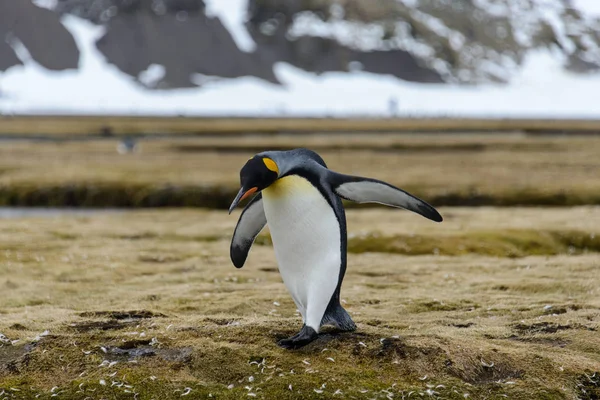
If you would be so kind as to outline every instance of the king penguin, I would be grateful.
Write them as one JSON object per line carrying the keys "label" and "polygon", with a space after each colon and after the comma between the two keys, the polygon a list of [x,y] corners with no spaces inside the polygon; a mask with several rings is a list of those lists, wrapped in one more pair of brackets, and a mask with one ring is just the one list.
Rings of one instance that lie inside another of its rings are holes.
{"label": "king penguin", "polygon": [[287,151],[267,151],[256,155],[247,161],[240,172],[241,188],[229,208],[230,214],[242,200],[254,195],[242,212],[233,235],[230,250],[231,259],[236,268],[242,268],[257,234],[268,224],[276,258],[283,281],[301,314],[303,322],[302,328],[295,336],[277,342],[281,347],[292,349],[304,346],[316,339],[322,325],[332,325],[343,332],[356,330],[356,325],[340,303],[340,289],[346,271],[347,255],[347,234],[345,213],[341,199],[362,203],[379,203],[388,206],[410,210],[436,222],[442,222],[442,216],[428,203],[398,188],[379,180],[341,174],[328,169],[322,158],[316,153],[307,149],[295,149]]}

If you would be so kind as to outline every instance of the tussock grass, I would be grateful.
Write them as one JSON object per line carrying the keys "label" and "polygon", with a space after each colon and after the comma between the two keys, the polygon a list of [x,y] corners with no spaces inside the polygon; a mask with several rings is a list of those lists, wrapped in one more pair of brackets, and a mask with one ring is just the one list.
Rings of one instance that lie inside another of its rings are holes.
{"label": "tussock grass", "polygon": [[[597,253],[564,251],[566,245],[591,246],[572,232],[597,232],[598,208],[592,207],[561,209],[441,209],[446,221],[438,225],[408,212],[379,210],[349,210],[348,229],[355,238],[389,238],[392,243],[409,238],[453,238],[447,245],[449,255],[408,255],[380,252],[351,253],[342,293],[343,303],[359,326],[357,332],[341,334],[328,328],[316,342],[296,352],[279,349],[274,342],[298,331],[301,322],[278,274],[272,248],[255,245],[245,267],[237,271],[228,259],[229,238],[237,218],[220,211],[174,210],[3,220],[0,241],[0,336],[0,393],[6,398],[102,398],[187,398],[265,398],[396,398],[423,397],[459,399],[470,398],[557,399],[572,398],[593,399],[598,392],[600,310]],[[452,244],[482,240],[488,246],[505,246],[514,234],[515,243],[537,241],[540,234],[545,255],[534,255],[540,248],[511,244],[524,253],[516,259],[504,254],[479,254],[475,245],[451,254]],[[566,243],[559,232],[570,232]],[[534,221],[540,232],[528,229]]]}

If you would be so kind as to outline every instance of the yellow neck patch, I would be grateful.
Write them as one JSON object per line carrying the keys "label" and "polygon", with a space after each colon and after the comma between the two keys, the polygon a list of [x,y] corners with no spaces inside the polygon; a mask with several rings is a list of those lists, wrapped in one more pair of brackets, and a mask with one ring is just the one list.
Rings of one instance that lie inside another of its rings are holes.
{"label": "yellow neck patch", "polygon": [[272,159],[268,158],[264,158],[262,159],[266,167],[270,170],[279,174],[279,170],[277,165]]}

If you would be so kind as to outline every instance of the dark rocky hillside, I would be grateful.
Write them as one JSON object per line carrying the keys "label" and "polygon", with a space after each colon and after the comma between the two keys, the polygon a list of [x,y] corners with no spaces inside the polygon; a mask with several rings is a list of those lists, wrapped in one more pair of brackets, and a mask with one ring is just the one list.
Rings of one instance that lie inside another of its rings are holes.
{"label": "dark rocky hillside", "polygon": [[235,36],[219,18],[207,12],[204,0],[68,0],[46,1],[43,8],[24,0],[0,2],[0,35],[8,39],[0,44],[0,71],[21,63],[14,49],[19,41],[26,47],[33,58],[46,68],[58,70],[76,67],[79,54],[73,37],[60,22],[61,15],[72,14],[105,26],[105,34],[95,43],[108,61],[135,78],[153,64],[164,65],[164,76],[151,86],[164,89],[195,86],[199,83],[190,77],[194,74],[225,78],[252,76],[274,83],[279,82],[273,68],[279,62],[285,62],[307,71],[316,72],[364,70],[371,73],[392,75],[408,81],[421,82],[453,82],[473,84],[492,81],[508,81],[513,71],[521,65],[529,51],[550,48],[568,70],[584,73],[600,68],[600,22],[573,8],[569,0],[550,0],[542,3],[531,0],[456,0],[452,2],[433,0],[247,0],[248,21],[239,29],[246,29],[255,46],[250,52],[236,44]]}

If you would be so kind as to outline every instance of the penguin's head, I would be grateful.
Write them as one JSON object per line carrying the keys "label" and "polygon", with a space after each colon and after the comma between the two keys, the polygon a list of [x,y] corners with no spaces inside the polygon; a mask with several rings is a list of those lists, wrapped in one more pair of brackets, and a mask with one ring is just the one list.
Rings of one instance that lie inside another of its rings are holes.
{"label": "penguin's head", "polygon": [[240,178],[241,188],[236,197],[233,201],[229,209],[230,214],[237,206],[239,202],[245,199],[253,194],[261,191],[269,186],[279,178],[279,169],[275,161],[268,157],[260,155],[256,155],[249,160],[240,171]]}

